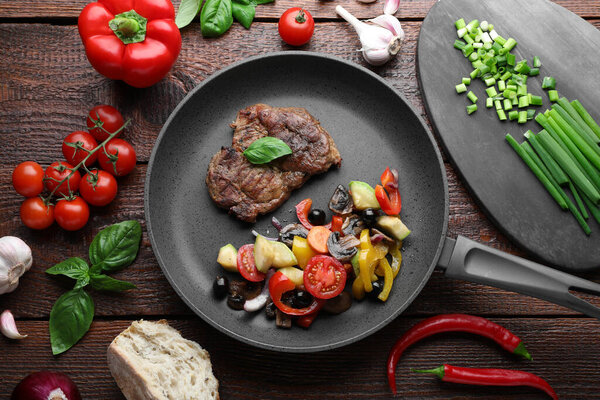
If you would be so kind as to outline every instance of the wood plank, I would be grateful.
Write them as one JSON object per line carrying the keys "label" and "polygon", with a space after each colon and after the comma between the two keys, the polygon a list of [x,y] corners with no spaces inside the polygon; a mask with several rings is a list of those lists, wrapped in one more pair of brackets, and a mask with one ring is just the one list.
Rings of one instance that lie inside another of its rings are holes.
{"label": "wood plank", "polygon": [[[34,0],[19,0],[0,3],[0,18],[76,18],[89,0],[76,0],[65,2],[44,3]],[[396,16],[402,19],[423,19],[435,1],[431,0],[402,0],[400,4],[400,8]],[[576,0],[557,0],[556,3],[585,18],[592,18],[600,16],[600,4],[594,1]],[[278,18],[288,8],[298,6],[293,0],[277,0],[273,3],[256,7],[256,19],[267,19]],[[372,18],[382,13],[383,0],[368,4],[364,4],[351,0],[342,5],[359,18]],[[313,17],[320,19],[338,18],[334,11],[337,3],[329,1],[308,0],[303,2],[303,6],[312,13]],[[180,0],[175,0],[173,4],[177,10]]]}
{"label": "wood plank", "polygon": [[[461,397],[495,399],[545,399],[544,394],[533,389],[523,387],[513,388],[483,387],[441,383],[434,377],[410,373],[410,368],[432,368],[443,363],[469,367],[520,369],[540,375],[550,383],[561,398],[590,398],[597,395],[598,382],[595,373],[600,352],[600,347],[592,345],[598,341],[597,335],[600,325],[598,320],[572,318],[548,319],[526,318],[513,319],[491,318],[521,337],[533,357],[533,361],[523,361],[511,355],[489,340],[470,334],[442,334],[425,340],[406,351],[397,369],[396,377],[400,396],[404,398],[443,398]],[[196,341],[210,352],[215,376],[220,380],[220,394],[222,399],[298,399],[300,387],[311,387],[301,395],[303,399],[391,399],[385,376],[385,365],[388,351],[397,338],[420,319],[400,317],[379,332],[357,343],[335,350],[313,354],[283,354],[257,349],[236,341],[216,331],[198,319],[170,321],[185,337]],[[73,348],[57,358],[51,355],[46,322],[30,321],[19,323],[19,329],[30,336],[21,341],[0,340],[3,349],[0,397],[6,398],[14,386],[28,373],[43,369],[50,369],[65,372],[77,383],[85,399],[124,399],[110,375],[106,362],[106,349],[113,338],[131,322],[127,320],[94,322],[89,333]]]}

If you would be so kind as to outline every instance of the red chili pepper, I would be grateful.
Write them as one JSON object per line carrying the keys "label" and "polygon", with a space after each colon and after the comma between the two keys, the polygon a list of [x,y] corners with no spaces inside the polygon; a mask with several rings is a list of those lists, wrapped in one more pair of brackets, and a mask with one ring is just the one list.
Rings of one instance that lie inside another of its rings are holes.
{"label": "red chili pepper", "polygon": [[436,374],[442,380],[448,382],[479,385],[502,386],[530,386],[542,390],[555,400],[558,398],[555,392],[552,388],[545,380],[534,374],[518,370],[496,369],[485,369],[458,367],[446,364],[437,368],[429,370],[413,370],[413,372]]}
{"label": "red chili pepper", "polygon": [[473,333],[492,339],[505,349],[524,358],[531,359],[530,355],[525,348],[520,338],[516,336],[507,329],[486,319],[481,317],[463,314],[443,314],[426,319],[418,323],[403,335],[394,345],[389,355],[387,363],[387,373],[389,386],[393,393],[396,394],[395,369],[402,354],[408,347],[422,339],[438,333],[459,331]]}
{"label": "red chili pepper", "polygon": [[100,73],[111,79],[122,80],[132,86],[140,88],[151,86],[163,78],[175,63],[181,48],[181,35],[175,23],[175,13],[172,3],[168,0],[100,0],[89,4],[82,11],[78,20],[79,32],[86,51],[87,57],[93,67]]}
{"label": "red chili pepper", "polygon": [[283,294],[294,289],[295,285],[291,280],[280,271],[278,271],[273,275],[269,281],[269,291],[273,302],[277,308],[288,315],[297,316],[305,316],[317,312],[323,305],[325,301],[313,298],[313,302],[307,307],[299,309],[288,306],[281,301],[281,298]]}
{"label": "red chili pepper", "polygon": [[[303,226],[310,231],[314,227],[308,220],[308,215],[310,211],[312,204],[312,199],[307,198],[296,205],[296,212],[298,219]],[[330,230],[333,223],[331,222],[323,226]]]}
{"label": "red chili pepper", "polygon": [[383,212],[389,215],[398,215],[401,210],[401,198],[398,187],[398,173],[396,169],[391,170],[388,166],[381,176],[381,181],[383,186],[379,185],[375,186],[375,194]]}

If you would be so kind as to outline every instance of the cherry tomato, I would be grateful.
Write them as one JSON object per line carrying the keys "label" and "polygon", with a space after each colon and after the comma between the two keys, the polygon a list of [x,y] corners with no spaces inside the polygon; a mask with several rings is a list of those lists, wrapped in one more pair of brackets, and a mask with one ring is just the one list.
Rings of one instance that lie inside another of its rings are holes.
{"label": "cherry tomato", "polygon": [[44,187],[43,182],[44,170],[38,163],[30,161],[25,161],[17,166],[14,170],[12,176],[12,183],[16,192],[26,197],[34,197],[38,195],[42,192]]}
{"label": "cherry tomato", "polygon": [[278,25],[279,33],[283,41],[292,46],[300,46],[306,44],[310,39],[314,31],[314,20],[310,13],[306,10],[299,7],[294,7],[285,11],[280,18]]}
{"label": "cherry tomato", "polygon": [[[110,135],[106,131],[113,133],[115,132],[124,125],[124,120],[120,112],[115,108],[109,105],[98,105],[93,108],[90,111],[87,118],[87,126],[89,131],[97,141],[101,142],[107,139]],[[118,137],[121,133],[121,132],[115,136]]]}
{"label": "cherry tomato", "polygon": [[103,206],[108,204],[116,197],[118,185],[115,177],[109,173],[103,170],[94,170],[85,175],[80,183],[79,191],[84,200],[88,203],[95,206]]}
{"label": "cherry tomato", "polygon": [[316,298],[323,299],[330,299],[340,294],[345,286],[347,274],[343,265],[336,259],[332,257],[324,255],[318,255],[311,258],[304,271],[304,285],[307,291]]}
{"label": "cherry tomato", "polygon": [[[62,152],[67,162],[73,165],[78,165],[89,154],[87,150],[91,151],[99,145],[92,135],[87,132],[81,131],[75,131],[67,136],[63,141],[62,148]],[[85,163],[86,166],[91,166],[97,159],[99,150],[88,158]],[[78,146],[76,148],[72,146]]]}
{"label": "cherry tomato", "polygon": [[247,281],[257,282],[265,280],[266,275],[258,270],[255,265],[253,252],[254,248],[254,244],[246,244],[241,247],[238,251],[237,258],[237,268],[240,273]]}
{"label": "cherry tomato", "polygon": [[72,200],[63,199],[58,201],[55,207],[55,217],[59,226],[66,230],[71,231],[78,230],[85,226],[89,218],[89,206],[80,196],[75,196]]}
{"label": "cherry tomato", "polygon": [[58,186],[60,187],[54,193],[60,195],[69,195],[69,189],[73,192],[78,190],[81,177],[79,172],[75,171],[73,175],[66,180],[59,186],[59,182],[69,176],[73,167],[72,165],[66,162],[61,161],[52,163],[49,167],[46,168],[44,176],[44,183],[47,190],[51,192]]}
{"label": "cherry tomato", "polygon": [[49,227],[54,221],[54,205],[46,205],[40,197],[33,197],[25,200],[22,204],[20,210],[20,216],[24,225],[30,228],[40,230]]}
{"label": "cherry tomato", "polygon": [[126,141],[122,139],[112,139],[105,146],[109,155],[102,149],[99,150],[98,160],[101,168],[115,176],[123,176],[128,174],[135,168],[136,162],[136,153],[132,146]]}

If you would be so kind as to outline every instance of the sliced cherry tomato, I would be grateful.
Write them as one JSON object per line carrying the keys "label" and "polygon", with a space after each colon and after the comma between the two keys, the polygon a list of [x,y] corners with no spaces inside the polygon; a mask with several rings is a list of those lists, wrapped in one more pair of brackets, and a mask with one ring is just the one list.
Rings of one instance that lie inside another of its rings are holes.
{"label": "sliced cherry tomato", "polygon": [[271,298],[276,307],[283,312],[289,315],[296,316],[302,316],[314,313],[320,309],[323,305],[324,301],[317,299],[313,299],[313,301],[308,307],[297,309],[284,304],[281,300],[282,295],[287,292],[295,289],[295,284],[285,275],[281,271],[277,271],[271,278],[269,281],[269,290]]}
{"label": "sliced cherry tomato", "polygon": [[114,176],[103,170],[93,170],[86,174],[80,183],[79,191],[84,200],[90,204],[96,206],[103,206],[108,204],[116,197],[118,185]]}
{"label": "sliced cherry tomato", "polygon": [[323,299],[330,299],[340,294],[345,286],[347,275],[345,268],[338,260],[332,257],[324,255],[317,255],[312,258],[304,270],[304,283],[306,290],[316,298]]}
{"label": "sliced cherry tomato", "polygon": [[25,200],[22,204],[20,210],[20,216],[24,225],[32,229],[40,230],[49,227],[54,221],[54,206],[44,204],[44,201],[39,197],[33,197]]}
{"label": "sliced cherry tomato", "polygon": [[43,182],[44,170],[38,163],[31,161],[25,161],[17,166],[12,173],[12,183],[16,192],[26,197],[34,197],[40,194],[43,190],[44,186]]}
{"label": "sliced cherry tomato", "polygon": [[299,7],[294,7],[285,11],[280,18],[278,25],[279,33],[283,41],[292,46],[300,46],[306,44],[312,37],[314,30],[314,20],[311,14],[306,10]]}
{"label": "sliced cherry tomato", "polygon": [[[73,165],[77,165],[86,158],[91,150],[95,149],[98,145],[93,136],[87,132],[81,131],[75,131],[70,134],[63,140],[62,149],[63,156],[67,162]],[[98,154],[98,150],[88,158],[85,163],[86,166],[91,166],[97,160]]]}
{"label": "sliced cherry tomato", "polygon": [[51,192],[58,186],[58,189],[56,189],[55,194],[69,196],[69,191],[74,192],[78,190],[81,178],[80,173],[76,171],[66,180],[59,186],[59,182],[66,178],[71,173],[73,166],[66,162],[61,161],[52,163],[49,167],[46,168],[44,176],[44,183],[47,190]]}
{"label": "sliced cherry tomato", "polygon": [[[312,199],[307,198],[296,205],[296,212],[298,219],[303,226],[310,231],[314,227],[308,220],[308,215],[311,209],[312,203]],[[331,222],[327,224],[322,226],[330,230],[332,224]]]}
{"label": "sliced cherry tomato", "polygon": [[89,218],[89,206],[80,196],[74,196],[73,199],[63,199],[58,201],[55,207],[55,217],[59,226],[66,230],[71,231],[79,230],[85,226]]}
{"label": "sliced cherry tomato", "polygon": [[241,247],[238,251],[237,256],[237,268],[240,273],[245,279],[249,281],[256,282],[262,281],[266,278],[266,274],[261,272],[256,268],[254,258],[254,244],[246,244]]}
{"label": "sliced cherry tomato", "polygon": [[135,168],[136,162],[136,154],[134,148],[126,141],[122,139],[112,139],[105,145],[107,153],[102,149],[99,150],[98,160],[101,168],[115,176],[123,176],[128,174]]}
{"label": "sliced cherry tomato", "polygon": [[[115,108],[109,105],[98,105],[91,109],[87,118],[87,124],[88,130],[93,136],[97,140],[101,142],[105,140],[109,137],[109,133],[113,133],[115,132],[124,125],[124,120],[120,112]],[[120,132],[114,137],[117,137],[122,133]]]}

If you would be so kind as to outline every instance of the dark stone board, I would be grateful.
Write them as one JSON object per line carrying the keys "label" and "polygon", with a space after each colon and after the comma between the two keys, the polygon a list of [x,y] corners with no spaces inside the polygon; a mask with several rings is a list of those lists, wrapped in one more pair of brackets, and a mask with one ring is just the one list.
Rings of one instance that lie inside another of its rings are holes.
{"label": "dark stone board", "polygon": [[469,87],[478,97],[478,109],[473,115],[467,116],[466,105],[472,104],[467,97],[456,93],[455,86],[472,71],[471,63],[452,45],[457,37],[454,22],[461,17],[468,23],[472,19],[486,20],[494,25],[497,32],[505,38],[512,37],[519,43],[512,52],[518,61],[525,58],[531,62],[534,56],[540,57],[542,64],[539,77],[530,77],[527,83],[529,92],[543,96],[544,105],[537,110],[542,111],[551,106],[546,92],[540,88],[543,76],[556,77],[559,94],[571,100],[579,99],[596,120],[600,122],[600,82],[598,76],[600,57],[600,31],[584,20],[564,8],[545,0],[518,1],[466,0],[440,0],[432,7],[422,26],[418,42],[418,75],[427,111],[445,151],[473,196],[496,226],[515,243],[541,262],[564,270],[579,271],[589,270],[600,266],[600,226],[590,217],[591,236],[587,237],[571,214],[561,210],[541,184],[503,138],[508,132],[520,142],[524,139],[522,134],[529,129],[537,133],[541,128],[534,120],[520,126],[514,121],[500,121],[494,109],[485,108],[485,84],[480,80],[473,81]]}

